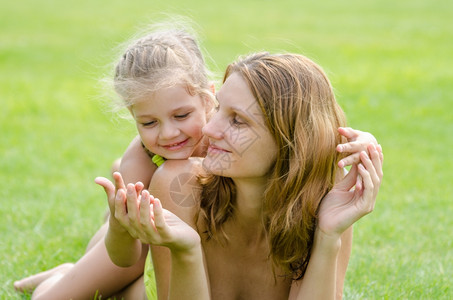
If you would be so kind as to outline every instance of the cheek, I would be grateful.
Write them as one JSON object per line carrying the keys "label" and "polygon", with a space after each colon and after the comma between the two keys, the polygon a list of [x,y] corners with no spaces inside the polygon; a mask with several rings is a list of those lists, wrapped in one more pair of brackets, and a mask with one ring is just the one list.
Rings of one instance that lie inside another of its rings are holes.
{"label": "cheek", "polygon": [[202,134],[202,129],[206,123],[206,118],[203,116],[199,116],[192,118],[185,124],[184,129],[188,135],[193,136],[201,136]]}
{"label": "cheek", "polygon": [[152,148],[156,146],[157,140],[157,135],[155,130],[150,129],[136,128],[138,129],[138,133],[140,136],[141,140],[146,147],[147,148],[151,151],[152,151]]}

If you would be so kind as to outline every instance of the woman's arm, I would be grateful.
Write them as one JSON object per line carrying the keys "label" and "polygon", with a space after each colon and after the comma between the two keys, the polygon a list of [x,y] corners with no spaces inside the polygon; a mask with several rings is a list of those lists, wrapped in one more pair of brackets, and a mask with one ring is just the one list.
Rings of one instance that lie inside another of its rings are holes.
{"label": "woman's arm", "polygon": [[348,232],[356,221],[373,210],[382,177],[382,156],[373,144],[368,147],[369,155],[364,152],[360,153],[361,164],[353,166],[347,176],[332,189],[324,198],[320,206],[318,223],[315,234],[314,243],[309,263],[305,274],[302,280],[293,284],[290,296],[294,299],[335,299],[342,290],[342,286],[336,286],[343,283],[350,249],[342,247],[349,247],[352,236],[348,236]]}
{"label": "woman's arm", "polygon": [[[156,277],[158,299],[209,299],[210,295],[207,274],[205,267],[203,253],[200,242],[197,242],[196,248],[186,252],[175,251],[174,247],[151,246],[151,250],[154,263],[154,269]],[[196,231],[196,225],[194,222],[194,217],[197,212],[197,208],[196,204],[201,190],[196,178],[201,170],[201,160],[192,158],[187,161],[167,161],[158,171],[151,181],[150,191],[162,201],[162,205],[167,209],[173,212],[192,228]]]}

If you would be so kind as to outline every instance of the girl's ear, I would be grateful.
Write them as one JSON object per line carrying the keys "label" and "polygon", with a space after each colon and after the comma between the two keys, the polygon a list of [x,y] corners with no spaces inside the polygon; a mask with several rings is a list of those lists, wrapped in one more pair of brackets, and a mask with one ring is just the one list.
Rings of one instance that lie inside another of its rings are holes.
{"label": "girl's ear", "polygon": [[128,105],[130,106],[127,106],[127,108],[133,118],[135,119],[135,117],[132,109],[132,105]]}
{"label": "girl's ear", "polygon": [[210,85],[210,89],[213,95],[214,94],[215,96],[215,86],[214,82],[211,82]]}

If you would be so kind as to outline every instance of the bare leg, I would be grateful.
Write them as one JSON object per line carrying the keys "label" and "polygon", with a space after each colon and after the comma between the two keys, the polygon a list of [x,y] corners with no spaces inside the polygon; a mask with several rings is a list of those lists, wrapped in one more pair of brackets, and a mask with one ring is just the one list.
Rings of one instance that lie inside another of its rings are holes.
{"label": "bare leg", "polygon": [[52,277],[57,277],[61,276],[75,265],[71,263],[65,263],[49,270],[44,271],[25,278],[15,282],[14,285],[15,289],[18,291],[31,293],[34,289],[44,281],[45,281]]}
{"label": "bare leg", "polygon": [[[118,299],[135,299],[140,300],[142,299],[147,300],[145,288],[144,283],[144,277],[143,275],[123,290],[112,296],[117,298]],[[148,299],[151,300],[153,299]]]}
{"label": "bare leg", "polygon": [[93,298],[97,291],[99,296],[106,298],[118,292],[123,290],[127,291],[130,285],[143,275],[145,261],[148,250],[148,246],[143,246],[142,256],[138,262],[133,266],[126,268],[122,268],[117,266],[112,263],[107,253],[103,238],[74,265],[65,270],[59,269],[63,272],[54,272],[38,284],[33,294],[32,299],[44,299],[48,300],[55,299],[88,299]]}

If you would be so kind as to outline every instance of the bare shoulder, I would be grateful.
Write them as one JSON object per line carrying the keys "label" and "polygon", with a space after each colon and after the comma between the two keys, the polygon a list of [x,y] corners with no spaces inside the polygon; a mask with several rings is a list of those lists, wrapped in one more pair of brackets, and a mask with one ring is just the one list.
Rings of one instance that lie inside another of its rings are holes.
{"label": "bare shoulder", "polygon": [[187,160],[168,160],[157,169],[151,181],[149,188],[150,193],[161,200],[163,207],[173,212],[186,222],[193,225],[194,214],[196,213],[201,191],[201,187],[197,180],[202,171],[202,159],[198,158],[191,158]]}
{"label": "bare shoulder", "polygon": [[139,137],[135,137],[132,141],[126,150],[121,160],[120,169],[120,173],[122,174],[123,178],[126,183],[135,183],[139,181],[143,182],[147,186],[150,182],[153,175],[157,167],[152,162],[150,157],[145,151],[141,145],[141,141]]}

